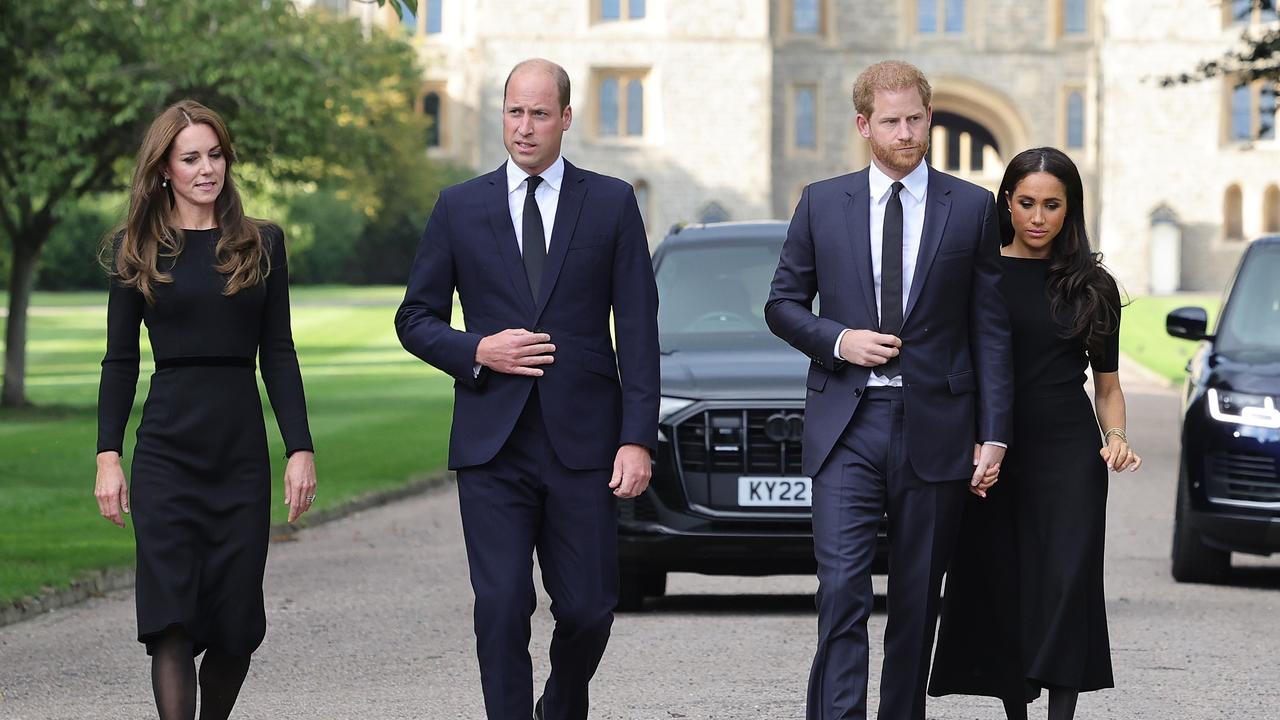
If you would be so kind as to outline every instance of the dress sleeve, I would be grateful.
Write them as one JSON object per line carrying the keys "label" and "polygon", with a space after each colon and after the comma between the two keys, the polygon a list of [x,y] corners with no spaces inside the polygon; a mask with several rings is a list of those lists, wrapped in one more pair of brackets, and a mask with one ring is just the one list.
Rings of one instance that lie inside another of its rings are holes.
{"label": "dress sleeve", "polygon": [[102,363],[98,404],[98,431],[97,452],[114,451],[123,456],[124,435],[135,396],[140,360],[139,338],[145,300],[143,296],[136,288],[125,286],[112,278],[108,297],[107,318],[107,347]]}
{"label": "dress sleeve", "polygon": [[1102,336],[1089,350],[1089,358],[1091,367],[1094,372],[1110,373],[1118,371],[1119,357],[1119,342],[1120,324],[1122,308],[1118,288],[1113,279],[1108,275],[1108,286],[1104,294],[1103,300],[1106,307],[1106,312],[1112,315],[1113,325],[1111,331]]}
{"label": "dress sleeve", "polygon": [[298,450],[314,450],[309,430],[303,386],[291,330],[288,284],[288,270],[283,231],[269,225],[262,230],[270,257],[270,271],[265,280],[266,291],[259,343],[259,361],[260,371],[284,442],[287,456]]}

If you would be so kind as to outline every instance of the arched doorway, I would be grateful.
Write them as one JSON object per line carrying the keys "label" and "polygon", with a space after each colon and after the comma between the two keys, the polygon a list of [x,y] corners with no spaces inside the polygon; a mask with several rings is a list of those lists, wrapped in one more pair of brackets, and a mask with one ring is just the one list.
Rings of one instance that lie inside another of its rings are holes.
{"label": "arched doorway", "polygon": [[1007,159],[1028,146],[1028,134],[1016,107],[1002,93],[968,79],[943,77],[934,83],[933,106],[933,133],[931,139],[930,164],[993,191],[997,190]]}

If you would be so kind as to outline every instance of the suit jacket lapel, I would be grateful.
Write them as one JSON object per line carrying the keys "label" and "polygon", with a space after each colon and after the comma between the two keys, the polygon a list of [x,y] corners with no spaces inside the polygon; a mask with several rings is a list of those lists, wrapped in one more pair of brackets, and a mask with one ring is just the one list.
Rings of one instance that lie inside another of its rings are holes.
{"label": "suit jacket lapel", "polygon": [[534,309],[532,293],[519,248],[511,218],[506,179],[506,163],[488,176],[490,187],[486,197],[487,212],[493,232],[494,250],[501,259],[519,298],[528,312],[532,313]]}
{"label": "suit jacket lapel", "polygon": [[951,202],[950,189],[946,182],[945,176],[930,167],[924,221],[916,265],[904,315],[904,326],[917,302],[931,266],[940,246],[943,234],[949,215]]}
{"label": "suit jacket lapel", "polygon": [[858,283],[862,289],[870,323],[869,327],[878,327],[879,323],[870,242],[870,194],[868,182],[868,172],[864,170],[853,175],[851,184],[845,189],[849,197],[845,205],[846,221],[853,253],[854,267]]}
{"label": "suit jacket lapel", "polygon": [[585,176],[566,160],[564,164],[564,172],[552,232],[547,260],[543,272],[540,297],[536,301],[535,324],[542,313],[553,290],[567,255],[567,250],[573,236],[586,193]]}

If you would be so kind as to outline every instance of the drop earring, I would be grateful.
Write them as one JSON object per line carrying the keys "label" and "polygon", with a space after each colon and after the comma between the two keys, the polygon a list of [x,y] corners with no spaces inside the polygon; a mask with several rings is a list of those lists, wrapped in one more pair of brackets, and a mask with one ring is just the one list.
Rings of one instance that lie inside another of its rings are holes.
{"label": "drop earring", "polygon": [[167,188],[168,188],[168,179],[166,175],[162,180],[162,187]]}

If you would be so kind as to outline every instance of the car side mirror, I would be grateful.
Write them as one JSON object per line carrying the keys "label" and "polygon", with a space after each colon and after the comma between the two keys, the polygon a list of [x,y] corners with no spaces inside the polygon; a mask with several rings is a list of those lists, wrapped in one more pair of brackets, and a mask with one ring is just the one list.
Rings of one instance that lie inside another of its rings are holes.
{"label": "car side mirror", "polygon": [[1195,341],[1209,339],[1213,337],[1206,332],[1208,321],[1207,312],[1201,307],[1182,307],[1169,312],[1166,318],[1166,331],[1171,336]]}

